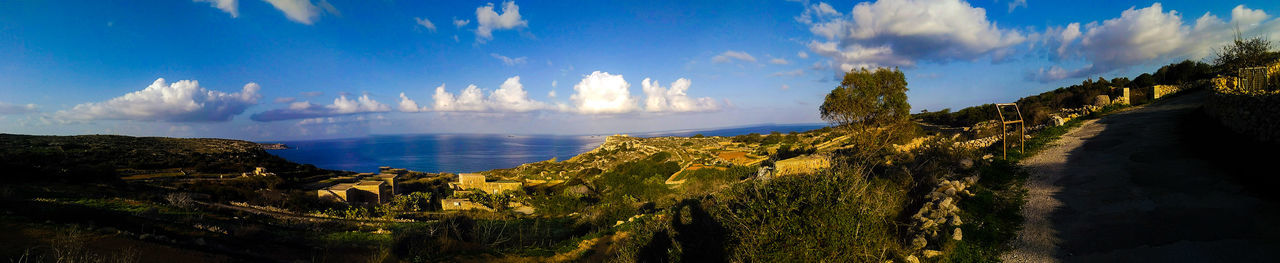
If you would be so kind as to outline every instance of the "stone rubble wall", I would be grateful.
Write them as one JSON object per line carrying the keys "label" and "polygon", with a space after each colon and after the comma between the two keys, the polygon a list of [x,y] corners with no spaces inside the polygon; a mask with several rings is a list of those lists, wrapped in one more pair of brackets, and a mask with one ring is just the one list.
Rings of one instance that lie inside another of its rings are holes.
{"label": "stone rubble wall", "polygon": [[1172,94],[1182,91],[1184,88],[1184,86],[1178,85],[1155,85],[1151,87],[1151,95],[1153,100]]}
{"label": "stone rubble wall", "polygon": [[[1280,142],[1280,90],[1273,86],[1266,90],[1245,90],[1239,87],[1239,79],[1235,77],[1226,76],[1213,79],[1213,91],[1206,102],[1205,109],[1209,115],[1219,120],[1222,124],[1235,132],[1251,136],[1260,141]],[[1268,67],[1268,75],[1273,79],[1280,78],[1280,62]]]}
{"label": "stone rubble wall", "polygon": [[[927,259],[941,255],[941,251],[937,250],[926,249],[931,240],[950,239],[957,241],[964,239],[960,227],[963,223],[959,215],[961,210],[957,205],[960,199],[974,195],[967,188],[974,186],[979,179],[977,175],[960,179],[948,180],[942,180],[935,189],[924,196],[928,201],[912,217],[912,224],[909,230],[913,233],[911,243],[911,250],[918,251]],[[911,255],[907,260],[916,259],[915,255]]]}

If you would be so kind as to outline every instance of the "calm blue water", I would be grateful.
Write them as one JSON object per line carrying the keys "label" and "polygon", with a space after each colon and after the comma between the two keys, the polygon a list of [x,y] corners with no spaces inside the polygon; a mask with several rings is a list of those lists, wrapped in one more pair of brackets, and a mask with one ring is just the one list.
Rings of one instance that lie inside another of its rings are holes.
{"label": "calm blue water", "polygon": [[[292,148],[285,150],[269,150],[269,152],[294,162],[315,165],[320,168],[361,172],[376,172],[379,165],[425,172],[472,172],[515,167],[521,164],[542,161],[554,158],[565,160],[596,148],[608,136],[500,135],[421,134],[417,135],[376,135],[360,138],[281,142]],[[709,136],[730,136],[753,133],[804,131],[819,128],[823,125],[765,125],[758,126],[696,131],[676,131],[636,134],[636,136],[689,136],[700,133]]]}

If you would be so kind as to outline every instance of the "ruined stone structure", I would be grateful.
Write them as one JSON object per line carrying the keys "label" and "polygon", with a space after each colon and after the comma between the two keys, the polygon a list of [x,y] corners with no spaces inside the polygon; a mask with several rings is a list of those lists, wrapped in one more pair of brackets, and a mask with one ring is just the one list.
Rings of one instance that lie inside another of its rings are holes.
{"label": "ruined stone structure", "polygon": [[1127,105],[1131,104],[1130,101],[1130,93],[1129,88],[1121,88],[1121,94],[1115,98],[1111,101],[1111,104],[1116,104]]}
{"label": "ruined stone structure", "polygon": [[458,174],[459,182],[449,182],[450,187],[456,190],[465,190],[478,189],[487,193],[499,193],[507,191],[516,191],[521,189],[522,183],[514,181],[505,180],[492,182],[487,182],[485,176],[481,174],[471,173]]}
{"label": "ruined stone structure", "polygon": [[781,176],[799,174],[807,174],[831,167],[829,157],[824,155],[806,155],[778,161],[775,164],[774,176]]}
{"label": "ruined stone structure", "polygon": [[480,210],[491,211],[492,209],[479,204],[473,202],[467,199],[442,199],[441,202],[442,210],[449,211],[460,211],[477,209]]}
{"label": "ruined stone structure", "polygon": [[249,176],[275,176],[276,174],[268,172],[267,171],[264,167],[256,167],[254,171],[251,173],[242,173],[242,176],[248,177]]}

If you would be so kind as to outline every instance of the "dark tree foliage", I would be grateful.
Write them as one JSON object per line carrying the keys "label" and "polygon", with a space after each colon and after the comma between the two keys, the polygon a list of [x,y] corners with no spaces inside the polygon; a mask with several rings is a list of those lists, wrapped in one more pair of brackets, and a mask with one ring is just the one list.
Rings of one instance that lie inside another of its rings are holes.
{"label": "dark tree foliage", "polygon": [[852,128],[858,130],[864,130],[877,127],[885,127],[903,123],[908,120],[910,107],[906,97],[907,83],[903,73],[897,69],[876,68],[873,72],[864,68],[846,73],[840,85],[829,93],[820,107],[821,118],[836,126]]}
{"label": "dark tree foliage", "polygon": [[997,112],[992,103],[978,106],[964,108],[959,111],[953,112],[948,108],[940,111],[915,114],[913,118],[922,122],[930,124],[943,125],[955,127],[964,127],[971,126],[979,122],[990,120],[997,118]]}
{"label": "dark tree foliage", "polygon": [[760,143],[763,141],[763,137],[757,133],[749,133],[749,134],[734,136],[730,138],[732,142],[743,143]]}
{"label": "dark tree foliage", "polygon": [[1181,85],[1192,81],[1213,76],[1213,70],[1211,65],[1202,62],[1187,60],[1164,66],[1157,70],[1153,76],[1155,83],[1162,85]]}
{"label": "dark tree foliage", "polygon": [[1149,73],[1143,73],[1137,77],[1130,83],[1129,87],[1131,88],[1148,87],[1156,85],[1156,81],[1153,75]]}
{"label": "dark tree foliage", "polygon": [[1237,70],[1242,68],[1264,66],[1268,63],[1280,59],[1280,53],[1272,52],[1272,44],[1269,40],[1259,37],[1244,39],[1238,33],[1232,44],[1225,46],[1219,51],[1214,59],[1214,65],[1219,70],[1221,74],[1232,75],[1237,74]]}

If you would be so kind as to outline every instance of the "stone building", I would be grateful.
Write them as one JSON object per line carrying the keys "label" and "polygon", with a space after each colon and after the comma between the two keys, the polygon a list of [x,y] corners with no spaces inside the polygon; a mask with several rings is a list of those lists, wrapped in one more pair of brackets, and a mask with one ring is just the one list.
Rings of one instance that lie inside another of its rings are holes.
{"label": "stone building", "polygon": [[341,183],[317,190],[317,196],[322,199],[328,199],[342,202],[353,203],[385,203],[392,199],[394,195],[391,191],[389,184],[384,181],[376,180],[372,181],[361,181],[353,183]]}
{"label": "stone building", "polygon": [[377,180],[385,182],[389,189],[389,193],[394,194],[400,194],[399,190],[397,189],[397,185],[400,179],[400,175],[396,174],[380,174],[372,177]]}
{"label": "stone building", "polygon": [[384,203],[392,199],[393,195],[390,191],[390,189],[385,181],[362,181],[355,184],[354,188],[359,190],[360,197],[359,200],[368,203]]}
{"label": "stone building", "polygon": [[352,202],[350,199],[353,188],[354,183],[342,183],[318,190],[317,191],[318,197],[321,199],[330,199],[342,202]]}
{"label": "stone building", "polygon": [[491,193],[495,194],[507,191],[514,191],[521,190],[523,184],[517,181],[503,180],[491,182],[486,181],[486,177],[484,175],[475,173],[464,173],[458,175],[458,181],[449,183],[450,187],[456,190],[462,190],[479,189],[487,193]]}

